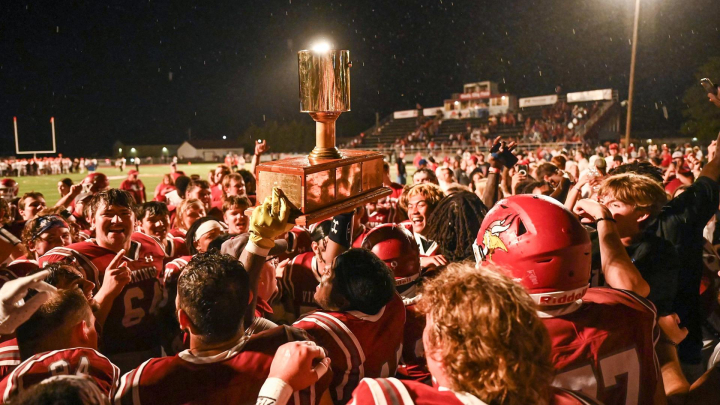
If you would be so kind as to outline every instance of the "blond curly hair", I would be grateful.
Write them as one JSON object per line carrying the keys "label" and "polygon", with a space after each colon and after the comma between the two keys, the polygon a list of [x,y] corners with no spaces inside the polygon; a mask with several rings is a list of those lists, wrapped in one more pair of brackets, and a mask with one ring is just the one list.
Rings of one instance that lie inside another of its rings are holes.
{"label": "blond curly hair", "polygon": [[470,262],[450,264],[436,277],[425,283],[419,305],[420,310],[434,321],[434,327],[428,336],[429,344],[439,350],[443,366],[453,390],[470,393],[487,403],[500,404],[548,404],[550,394],[549,389],[554,373],[551,361],[551,343],[547,330],[538,316],[535,305],[523,287],[502,274],[500,270],[491,265],[476,269]]}
{"label": "blond curly hair", "polygon": [[421,183],[410,186],[406,186],[400,198],[400,207],[407,213],[407,206],[409,199],[416,195],[422,195],[425,199],[430,213],[445,196],[445,194],[439,186],[431,183]]}

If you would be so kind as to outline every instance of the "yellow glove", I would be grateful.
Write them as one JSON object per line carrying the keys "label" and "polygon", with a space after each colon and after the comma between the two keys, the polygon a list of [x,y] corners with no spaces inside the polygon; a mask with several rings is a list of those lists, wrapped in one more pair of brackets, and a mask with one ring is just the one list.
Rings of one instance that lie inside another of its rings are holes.
{"label": "yellow glove", "polygon": [[271,197],[266,197],[262,205],[255,208],[250,219],[249,234],[250,243],[248,245],[250,252],[261,255],[267,255],[267,251],[275,246],[274,238],[292,229],[294,224],[288,222],[291,210],[291,205],[286,197],[279,188],[274,187]]}

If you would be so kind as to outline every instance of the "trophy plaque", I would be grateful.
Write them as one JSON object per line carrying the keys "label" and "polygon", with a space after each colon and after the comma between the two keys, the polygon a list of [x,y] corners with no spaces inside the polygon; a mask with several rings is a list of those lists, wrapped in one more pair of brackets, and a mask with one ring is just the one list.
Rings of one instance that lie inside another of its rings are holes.
{"label": "trophy plaque", "polygon": [[257,203],[261,204],[267,196],[271,195],[273,187],[280,187],[291,203],[302,212],[294,222],[304,227],[391,194],[391,190],[383,185],[383,155],[378,152],[355,150],[337,150],[335,140],[336,136],[335,123],[342,112],[350,111],[350,70],[349,50],[336,50],[318,51],[304,50],[298,52],[299,76],[300,111],[309,113],[316,124],[316,146],[308,156],[290,158],[258,164],[256,168],[257,188]]}

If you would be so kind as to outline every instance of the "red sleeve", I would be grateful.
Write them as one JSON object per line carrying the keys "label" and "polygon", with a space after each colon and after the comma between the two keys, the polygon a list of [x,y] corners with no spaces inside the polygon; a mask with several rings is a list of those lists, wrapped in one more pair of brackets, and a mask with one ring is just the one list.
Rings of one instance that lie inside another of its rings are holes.
{"label": "red sleeve", "polygon": [[352,398],[348,405],[375,405],[379,403],[392,403],[389,401],[385,398],[381,401],[376,399],[373,392],[368,385],[367,378],[364,378],[359,384],[352,394]]}

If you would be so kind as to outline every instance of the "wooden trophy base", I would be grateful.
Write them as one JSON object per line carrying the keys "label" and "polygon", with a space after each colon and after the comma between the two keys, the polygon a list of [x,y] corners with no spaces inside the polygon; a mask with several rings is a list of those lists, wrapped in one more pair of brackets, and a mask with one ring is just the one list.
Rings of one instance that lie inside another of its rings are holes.
{"label": "wooden trophy base", "polygon": [[259,164],[256,169],[257,187],[257,205],[262,204],[266,196],[271,196],[273,187],[280,187],[291,203],[302,213],[295,220],[296,224],[304,227],[321,221],[391,194],[391,189],[383,186],[383,154],[376,152],[353,150],[341,150],[342,157],[337,159],[314,159],[307,157],[290,158]]}

